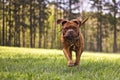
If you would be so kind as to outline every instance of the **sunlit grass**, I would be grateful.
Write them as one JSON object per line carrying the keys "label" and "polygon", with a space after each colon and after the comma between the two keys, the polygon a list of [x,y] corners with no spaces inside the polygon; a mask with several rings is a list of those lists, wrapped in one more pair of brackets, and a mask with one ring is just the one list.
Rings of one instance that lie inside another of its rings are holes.
{"label": "sunlit grass", "polygon": [[118,54],[99,53],[89,52],[85,52],[82,54],[80,66],[74,67],[67,67],[67,63],[62,51],[63,50],[49,49],[37,49],[23,48],[5,47],[0,47],[0,80],[120,80],[120,55]]}

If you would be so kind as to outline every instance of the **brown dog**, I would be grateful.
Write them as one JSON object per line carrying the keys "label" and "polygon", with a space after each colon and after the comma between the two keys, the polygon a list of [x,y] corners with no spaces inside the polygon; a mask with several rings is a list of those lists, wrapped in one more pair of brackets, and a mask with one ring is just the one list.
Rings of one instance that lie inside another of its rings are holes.
{"label": "brown dog", "polygon": [[[65,56],[68,61],[68,66],[71,67],[69,66],[74,66],[79,65],[81,55],[83,51],[84,47],[84,41],[82,33],[79,31],[79,29],[81,26],[82,25],[89,19],[87,18],[83,20],[78,19],[74,19],[69,21],[64,19],[59,19],[57,20],[57,24],[63,23],[62,24],[62,32],[61,39],[63,47],[63,51]],[[75,51],[76,55],[76,60],[74,63],[72,60],[72,51]]]}

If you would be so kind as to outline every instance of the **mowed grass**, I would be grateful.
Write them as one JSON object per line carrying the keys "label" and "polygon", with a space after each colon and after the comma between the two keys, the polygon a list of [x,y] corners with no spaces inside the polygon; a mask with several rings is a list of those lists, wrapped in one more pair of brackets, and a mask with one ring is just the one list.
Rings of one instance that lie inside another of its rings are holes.
{"label": "mowed grass", "polygon": [[52,49],[54,50],[46,49],[38,49],[22,48],[4,47],[0,47],[0,80],[120,80],[120,55],[118,54],[109,54],[101,53],[85,52],[82,54],[80,66],[74,67],[67,67],[67,62],[63,54],[62,50],[58,50]]}

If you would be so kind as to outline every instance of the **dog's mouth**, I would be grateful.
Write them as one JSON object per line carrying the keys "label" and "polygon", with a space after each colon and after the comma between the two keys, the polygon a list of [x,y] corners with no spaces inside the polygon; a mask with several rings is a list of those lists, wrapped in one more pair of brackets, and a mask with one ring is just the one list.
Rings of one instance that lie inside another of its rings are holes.
{"label": "dog's mouth", "polygon": [[67,40],[72,40],[76,37],[72,35],[67,35],[69,36],[65,36],[63,37]]}
{"label": "dog's mouth", "polygon": [[72,42],[73,41],[77,41],[79,38],[79,36],[65,36],[64,38],[68,41]]}
{"label": "dog's mouth", "polygon": [[71,43],[72,43],[78,40],[79,39],[79,35],[65,35],[64,38],[65,40]]}

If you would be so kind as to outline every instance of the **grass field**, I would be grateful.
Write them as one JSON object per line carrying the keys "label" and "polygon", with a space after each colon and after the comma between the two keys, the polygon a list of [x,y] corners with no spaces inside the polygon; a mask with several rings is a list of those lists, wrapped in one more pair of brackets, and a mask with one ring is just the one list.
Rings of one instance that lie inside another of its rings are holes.
{"label": "grass field", "polygon": [[0,80],[120,80],[120,55],[118,54],[112,54],[98,53],[88,52],[84,52],[81,58],[81,65],[76,67],[67,67],[67,63],[62,51],[61,50],[39,49],[22,48],[4,47],[0,47]]}

